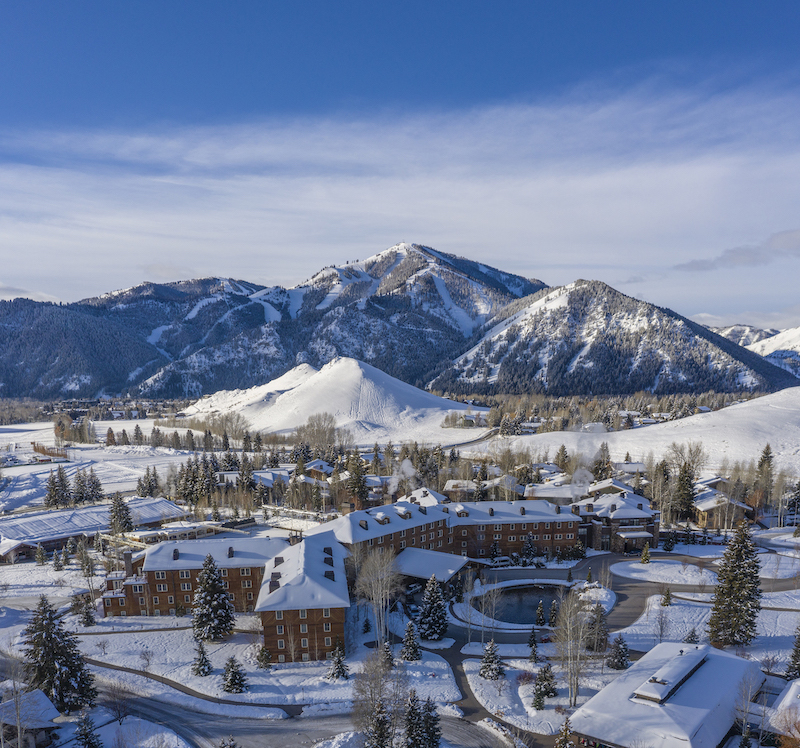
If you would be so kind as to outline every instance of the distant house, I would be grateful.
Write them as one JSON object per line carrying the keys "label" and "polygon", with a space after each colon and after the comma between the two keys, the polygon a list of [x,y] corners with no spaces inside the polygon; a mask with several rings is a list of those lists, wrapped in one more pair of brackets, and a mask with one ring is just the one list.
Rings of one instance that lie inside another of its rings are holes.
{"label": "distant house", "polygon": [[646,542],[652,547],[658,546],[660,512],[651,509],[648,500],[640,496],[628,492],[616,494],[601,494],[572,504],[571,511],[581,518],[581,540],[587,548],[616,552],[625,552],[642,548]]}
{"label": "distant house", "polygon": [[[19,693],[16,698],[10,693],[5,694],[7,700],[0,704],[0,731],[2,731],[3,745],[12,748],[23,746],[27,748],[43,748],[52,744],[56,737],[56,732],[61,726],[53,721],[61,715],[46,695],[39,688],[32,691]],[[19,711],[19,723],[22,727],[23,741],[18,740],[17,729],[17,707]]]}
{"label": "distant house", "polygon": [[732,500],[724,494],[713,489],[706,489],[695,495],[692,510],[693,518],[698,527],[710,529],[735,527],[737,523],[746,517],[752,516],[752,509],[746,504]]}

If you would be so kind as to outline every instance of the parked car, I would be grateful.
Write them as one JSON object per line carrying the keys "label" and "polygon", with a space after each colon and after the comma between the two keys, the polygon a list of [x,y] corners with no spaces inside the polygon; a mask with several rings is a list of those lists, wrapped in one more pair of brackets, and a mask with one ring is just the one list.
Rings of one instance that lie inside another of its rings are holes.
{"label": "parked car", "polygon": [[492,561],[492,565],[499,568],[507,567],[511,565],[511,559],[507,556],[499,556]]}

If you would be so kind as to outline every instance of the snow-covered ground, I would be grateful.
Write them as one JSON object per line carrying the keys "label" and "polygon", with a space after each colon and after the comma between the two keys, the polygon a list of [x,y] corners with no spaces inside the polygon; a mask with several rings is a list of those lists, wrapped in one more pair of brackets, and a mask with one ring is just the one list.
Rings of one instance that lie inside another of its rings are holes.
{"label": "snow-covered ground", "polygon": [[[678,555],[690,556],[698,558],[712,558],[721,557],[724,553],[727,546],[723,545],[708,544],[706,545],[694,544],[677,543],[670,553]],[[664,536],[662,531],[661,547],[651,549],[651,553],[663,553],[663,540]]]}
{"label": "snow-covered ground", "polygon": [[[114,719],[111,713],[104,709],[97,707],[88,712],[93,721],[102,746],[135,746],[139,748],[192,748],[189,744],[172,731],[160,725],[132,716],[127,716],[120,722]],[[60,722],[61,726],[58,732],[58,745],[67,748],[74,748],[78,745],[74,737],[80,715],[72,715]]]}
{"label": "snow-covered ground", "polygon": [[8,604],[12,602],[12,598],[23,598],[37,597],[42,594],[58,597],[70,597],[79,592],[88,590],[91,585],[96,591],[105,587],[105,571],[100,563],[95,563],[95,575],[89,579],[84,577],[74,557],[62,571],[55,571],[49,560],[44,566],[38,566],[33,560],[11,565],[3,565],[0,569],[0,597]]}
{"label": "snow-covered ground", "polygon": [[643,563],[639,560],[621,562],[614,564],[610,567],[611,572],[616,575],[641,581],[661,583],[672,585],[716,585],[717,577],[714,572],[696,565],[675,560],[667,560],[653,559],[648,563]]}
{"label": "snow-covered ground", "polygon": [[503,448],[521,449],[528,448],[535,454],[542,454],[547,450],[551,459],[563,442],[570,455],[581,453],[590,459],[596,454],[602,442],[607,442],[612,459],[621,461],[628,452],[635,461],[646,458],[650,452],[660,459],[672,443],[701,442],[709,457],[707,471],[717,472],[724,460],[746,462],[757,460],[766,443],[770,443],[777,467],[785,469],[793,475],[800,475],[800,387],[793,387],[710,413],[704,413],[677,420],[639,428],[609,433],[571,432],[551,432],[529,436],[497,437],[470,450],[474,453],[500,452]]}

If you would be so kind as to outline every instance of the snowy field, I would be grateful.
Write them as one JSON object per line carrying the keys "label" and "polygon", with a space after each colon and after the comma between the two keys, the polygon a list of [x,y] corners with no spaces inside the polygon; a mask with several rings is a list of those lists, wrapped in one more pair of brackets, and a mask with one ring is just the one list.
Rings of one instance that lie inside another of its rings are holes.
{"label": "snowy field", "polygon": [[[465,659],[464,666],[470,688],[477,699],[489,712],[513,726],[539,734],[546,735],[555,735],[563,723],[566,712],[561,714],[556,711],[556,707],[566,708],[568,704],[568,694],[561,668],[556,661],[551,662],[556,679],[558,696],[546,699],[544,710],[535,710],[532,706],[534,682],[525,682],[529,674],[537,673],[542,664],[534,664],[525,659],[503,660],[507,668],[505,678],[497,681],[484,680],[479,674],[480,659]],[[588,662],[579,695],[578,705],[583,704],[620,674],[605,667],[601,659]]]}
{"label": "snowy field", "polygon": [[[673,550],[669,552],[672,554],[689,556],[699,558],[717,558],[722,556],[726,549],[725,545],[706,544],[708,545],[694,544],[676,543]],[[656,553],[664,553],[663,547],[659,547],[650,549],[651,554]],[[663,546],[664,532],[662,529],[661,542],[661,546]]]}
{"label": "snowy field", "polygon": [[612,574],[641,581],[660,583],[671,585],[716,585],[717,577],[714,572],[696,565],[675,560],[653,560],[645,565],[638,560],[621,562],[614,564],[610,567]]}
{"label": "snowy field", "polygon": [[[101,743],[104,747],[121,746],[135,746],[139,748],[192,748],[189,744],[172,731],[160,725],[131,716],[124,717],[121,723],[115,720],[108,710],[97,707],[89,711]],[[59,745],[68,748],[76,748],[78,745],[74,738],[79,715],[72,715],[66,718],[58,732]]]}
{"label": "snowy field", "polygon": [[13,598],[26,598],[37,597],[43,594],[56,597],[70,597],[79,592],[88,591],[90,584],[96,590],[105,589],[105,572],[101,564],[97,562],[96,557],[92,554],[95,561],[95,575],[89,579],[84,577],[74,557],[62,571],[55,571],[49,560],[44,566],[38,566],[33,560],[11,565],[0,565],[0,597],[8,604],[13,604]]}
{"label": "snowy field", "polygon": [[476,454],[498,452],[507,447],[514,449],[529,449],[535,454],[542,454],[547,450],[551,459],[563,442],[570,455],[581,453],[590,459],[596,454],[602,442],[608,442],[612,460],[622,461],[628,452],[634,460],[644,460],[651,452],[660,459],[672,443],[701,442],[710,458],[706,468],[709,473],[716,473],[725,459],[731,462],[757,460],[766,443],[770,443],[777,467],[785,469],[794,476],[800,474],[800,387],[793,387],[715,412],[699,414],[674,421],[610,433],[568,432],[552,432],[536,435],[512,437],[496,437],[471,451]]}

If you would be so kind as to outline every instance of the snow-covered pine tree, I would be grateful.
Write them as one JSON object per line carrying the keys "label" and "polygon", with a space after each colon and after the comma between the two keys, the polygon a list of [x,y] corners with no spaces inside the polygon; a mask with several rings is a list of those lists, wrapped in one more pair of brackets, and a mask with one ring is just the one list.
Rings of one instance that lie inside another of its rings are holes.
{"label": "snow-covered pine tree", "polygon": [[555,740],[554,748],[573,748],[574,744],[572,737],[569,716],[567,715]]}
{"label": "snow-covered pine tree", "polygon": [[532,708],[538,711],[545,709],[545,688],[538,678],[534,683],[533,697],[532,704]]}
{"label": "snow-covered pine tree", "polygon": [[95,625],[96,621],[95,605],[90,598],[85,598],[82,604],[80,620],[83,627],[90,627]]}
{"label": "snow-covered pine tree", "polygon": [[80,748],[103,748],[103,745],[98,734],[93,720],[89,714],[84,711],[76,725],[75,741]]}
{"label": "snow-covered pine tree", "polygon": [[419,701],[416,690],[412,688],[407,699],[404,717],[404,728],[405,734],[403,744],[403,748],[421,748],[424,744],[424,739],[422,706]]}
{"label": "snow-covered pine tree", "polygon": [[192,664],[192,673],[197,676],[202,677],[208,676],[213,670],[210,660],[208,657],[203,640],[196,639],[195,658]]}
{"label": "snow-covered pine tree", "polygon": [[795,633],[795,638],[790,658],[784,677],[788,680],[794,680],[800,677],[800,627],[799,625]]}
{"label": "snow-covered pine tree", "polygon": [[388,641],[384,641],[381,647],[381,661],[383,666],[387,671],[394,668],[395,664],[392,648]]}
{"label": "snow-covered pine tree", "polygon": [[641,559],[641,564],[650,564],[650,551],[649,542],[646,542],[642,550]]}
{"label": "snow-covered pine tree", "polygon": [[92,675],[88,670],[78,647],[76,636],[64,629],[61,616],[50,603],[46,596],[42,595],[31,620],[23,633],[23,654],[27,685],[32,689],[40,688],[60,711],[70,711],[86,705],[93,705],[97,695]]}
{"label": "snow-covered pine tree", "polygon": [[620,633],[613,641],[611,647],[611,651],[606,661],[608,667],[615,670],[623,670],[629,668],[630,662],[628,652],[628,647],[622,635]]}
{"label": "snow-covered pine tree", "polygon": [[402,643],[402,647],[399,654],[400,658],[405,661],[419,661],[421,657],[416,627],[413,621],[408,621]]}
{"label": "snow-covered pine tree", "polygon": [[67,545],[61,550],[61,564],[63,568],[69,565],[70,554]]}
{"label": "snow-covered pine tree", "polygon": [[684,643],[696,644],[700,641],[695,627],[692,627],[688,634],[683,640]]}
{"label": "snow-covered pine tree", "polygon": [[383,701],[379,699],[376,704],[372,714],[370,716],[368,725],[365,733],[364,748],[390,748],[392,739],[391,732],[391,721],[384,705]]}
{"label": "snow-covered pine tree", "polygon": [[550,605],[548,624],[549,626],[554,628],[557,624],[558,615],[559,607],[557,602],[554,598]]}
{"label": "snow-covered pine tree", "polygon": [[540,599],[536,612],[536,626],[546,626],[546,620],[544,610],[544,604],[542,599]]}
{"label": "snow-covered pine tree", "polygon": [[54,571],[59,571],[63,570],[63,548],[62,551],[54,550],[52,559],[53,567]]}
{"label": "snow-covered pine tree", "polygon": [[341,642],[337,641],[337,644],[333,652],[331,663],[328,672],[325,677],[329,680],[335,681],[340,679],[349,680],[349,668],[345,660],[345,653]]}
{"label": "snow-covered pine tree", "polygon": [[248,689],[247,679],[243,667],[234,656],[230,656],[226,662],[223,677],[223,691],[230,693],[241,693]]}
{"label": "snow-covered pine tree", "polygon": [[133,530],[133,523],[129,507],[119,492],[117,492],[112,497],[109,513],[109,523],[112,534],[117,535]]}
{"label": "snow-covered pine tree", "polygon": [[76,505],[82,504],[87,501],[87,478],[85,473],[82,469],[78,469],[74,476],[72,487],[72,494],[73,500]]}
{"label": "snow-covered pine tree", "polygon": [[105,497],[101,482],[92,466],[89,471],[86,481],[86,500],[90,503],[96,503],[102,501]]}
{"label": "snow-covered pine tree", "polygon": [[608,627],[605,609],[601,603],[596,603],[592,608],[587,627],[586,642],[586,649],[596,652],[605,652],[608,645]]}
{"label": "snow-covered pine tree", "polygon": [[372,628],[370,617],[369,613],[367,613],[362,628],[362,633],[367,634],[371,632]]}
{"label": "snow-covered pine tree", "polygon": [[539,661],[538,651],[536,637],[536,631],[533,626],[529,635],[528,642],[527,642],[530,649],[529,657],[529,661],[535,663]]}
{"label": "snow-covered pine tree", "polygon": [[429,695],[422,706],[422,721],[424,741],[421,748],[439,748],[442,734],[439,715],[435,704]]}
{"label": "snow-covered pine tree", "polygon": [[492,638],[485,646],[478,675],[487,680],[499,680],[505,676],[505,667],[498,654],[497,646]]}
{"label": "snow-covered pine tree", "polygon": [[434,574],[427,584],[422,598],[419,619],[419,631],[421,639],[437,641],[442,639],[447,630],[448,623],[447,618],[446,604],[443,597],[440,586]]}
{"label": "snow-covered pine tree", "polygon": [[672,603],[672,595],[671,590],[668,586],[661,597],[660,604],[663,607],[669,607]]}
{"label": "snow-covered pine tree", "polygon": [[47,558],[46,553],[41,543],[38,543],[35,554],[35,560],[37,565],[41,566],[45,565]]}
{"label": "snow-covered pine tree", "polygon": [[552,665],[549,662],[541,667],[537,675],[537,684],[540,684],[545,698],[557,696],[557,690],[555,676],[552,669]]}
{"label": "snow-covered pine tree", "polygon": [[265,670],[270,670],[272,666],[271,659],[272,661],[272,656],[265,644],[260,646],[256,659],[257,668]]}
{"label": "snow-covered pine tree", "polygon": [[221,576],[212,555],[208,554],[205,559],[202,568],[197,577],[196,590],[193,601],[192,622],[195,637],[204,640],[219,640],[231,633],[234,625],[233,607],[224,588]]}
{"label": "snow-covered pine tree", "polygon": [[717,572],[718,582],[714,592],[711,615],[708,626],[709,636],[712,643],[723,646],[730,645],[741,646],[750,644],[756,635],[756,621],[761,608],[760,600],[761,594],[759,575],[760,565],[748,526],[742,521],[737,527],[733,538],[727,547]]}

